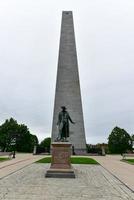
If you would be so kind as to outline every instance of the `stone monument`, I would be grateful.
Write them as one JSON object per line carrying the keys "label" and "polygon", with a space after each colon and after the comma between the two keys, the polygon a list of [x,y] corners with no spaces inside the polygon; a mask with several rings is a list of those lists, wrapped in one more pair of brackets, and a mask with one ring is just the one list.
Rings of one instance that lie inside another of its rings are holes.
{"label": "stone monument", "polygon": [[61,33],[60,40],[59,55],[58,64],[57,79],[55,95],[55,100],[53,117],[52,132],[52,142],[54,142],[57,137],[58,132],[57,125],[57,121],[58,113],[60,112],[61,106],[62,106],[66,107],[68,111],[71,116],[75,121],[76,125],[70,124],[70,134],[68,138],[68,141],[72,144],[75,154],[81,154],[86,153],[86,143],[84,125],[83,114],[81,96],[79,78],[76,49],[74,31],[73,18],[72,11],[64,11],[63,10],[62,15]]}

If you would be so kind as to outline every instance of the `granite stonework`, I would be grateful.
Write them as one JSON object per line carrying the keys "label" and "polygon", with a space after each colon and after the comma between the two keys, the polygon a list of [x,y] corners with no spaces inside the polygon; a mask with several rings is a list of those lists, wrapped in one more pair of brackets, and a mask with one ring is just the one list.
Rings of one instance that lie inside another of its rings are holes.
{"label": "granite stonework", "polygon": [[60,169],[58,168],[65,169],[70,169],[71,167],[70,156],[71,158],[71,144],[66,142],[56,142],[52,143],[52,157],[51,168],[56,168]]}
{"label": "granite stonework", "polygon": [[73,169],[71,165],[71,150],[72,152],[71,144],[67,142],[55,142],[53,143],[52,144],[52,157],[50,169],[46,171],[45,177],[56,178],[75,178],[75,174]]}
{"label": "granite stonework", "polygon": [[84,125],[83,113],[81,96],[80,85],[78,68],[77,57],[74,29],[73,18],[73,13],[70,11],[63,11],[62,15],[61,34],[60,39],[59,56],[58,63],[57,78],[55,96],[55,100],[53,117],[52,134],[52,142],[54,142],[58,135],[57,125],[58,115],[58,114],[61,110],[61,106],[65,106],[70,115],[72,120],[77,123],[73,124],[70,124],[69,132],[69,136],[68,140],[74,147],[75,154],[84,154],[86,151],[86,143]]}

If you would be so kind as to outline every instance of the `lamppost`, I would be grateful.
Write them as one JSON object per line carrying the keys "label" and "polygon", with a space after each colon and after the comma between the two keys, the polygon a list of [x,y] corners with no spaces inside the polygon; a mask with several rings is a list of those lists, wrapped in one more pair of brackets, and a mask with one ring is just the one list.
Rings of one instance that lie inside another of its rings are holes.
{"label": "lamppost", "polygon": [[16,139],[16,135],[13,135],[11,139],[11,144],[10,142],[11,146],[15,147],[12,149],[14,149],[13,152],[13,157],[11,158],[15,158],[15,151]]}
{"label": "lamppost", "polygon": [[13,153],[13,157],[11,158],[15,158],[15,153],[16,147],[15,149],[16,145],[16,141],[18,140],[18,137],[20,137],[20,134],[13,134],[11,137],[11,144],[10,142],[11,146],[14,146],[13,150],[14,148]]}

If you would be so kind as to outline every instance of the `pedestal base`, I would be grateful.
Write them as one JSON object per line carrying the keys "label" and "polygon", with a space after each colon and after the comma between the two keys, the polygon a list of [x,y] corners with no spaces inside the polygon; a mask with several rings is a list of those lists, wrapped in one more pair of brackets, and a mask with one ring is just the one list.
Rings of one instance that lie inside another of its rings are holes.
{"label": "pedestal base", "polygon": [[73,168],[72,170],[70,169],[49,169],[48,171],[47,169],[47,173],[46,171],[45,177],[50,178],[75,178],[75,174]]}
{"label": "pedestal base", "polygon": [[45,177],[52,178],[75,178],[75,174],[73,168],[72,170],[71,162],[70,157],[71,159],[71,144],[67,142],[56,142],[52,143],[52,160],[50,169],[46,171]]}

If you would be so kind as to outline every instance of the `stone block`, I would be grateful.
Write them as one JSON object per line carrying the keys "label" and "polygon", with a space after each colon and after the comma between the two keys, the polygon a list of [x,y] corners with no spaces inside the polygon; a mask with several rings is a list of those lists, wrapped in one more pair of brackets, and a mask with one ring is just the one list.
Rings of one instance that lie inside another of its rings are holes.
{"label": "stone block", "polygon": [[45,177],[62,178],[75,178],[75,174],[73,169],[71,165],[71,153],[72,149],[71,148],[71,144],[67,142],[53,142],[52,145],[52,159],[50,169],[46,171]]}

